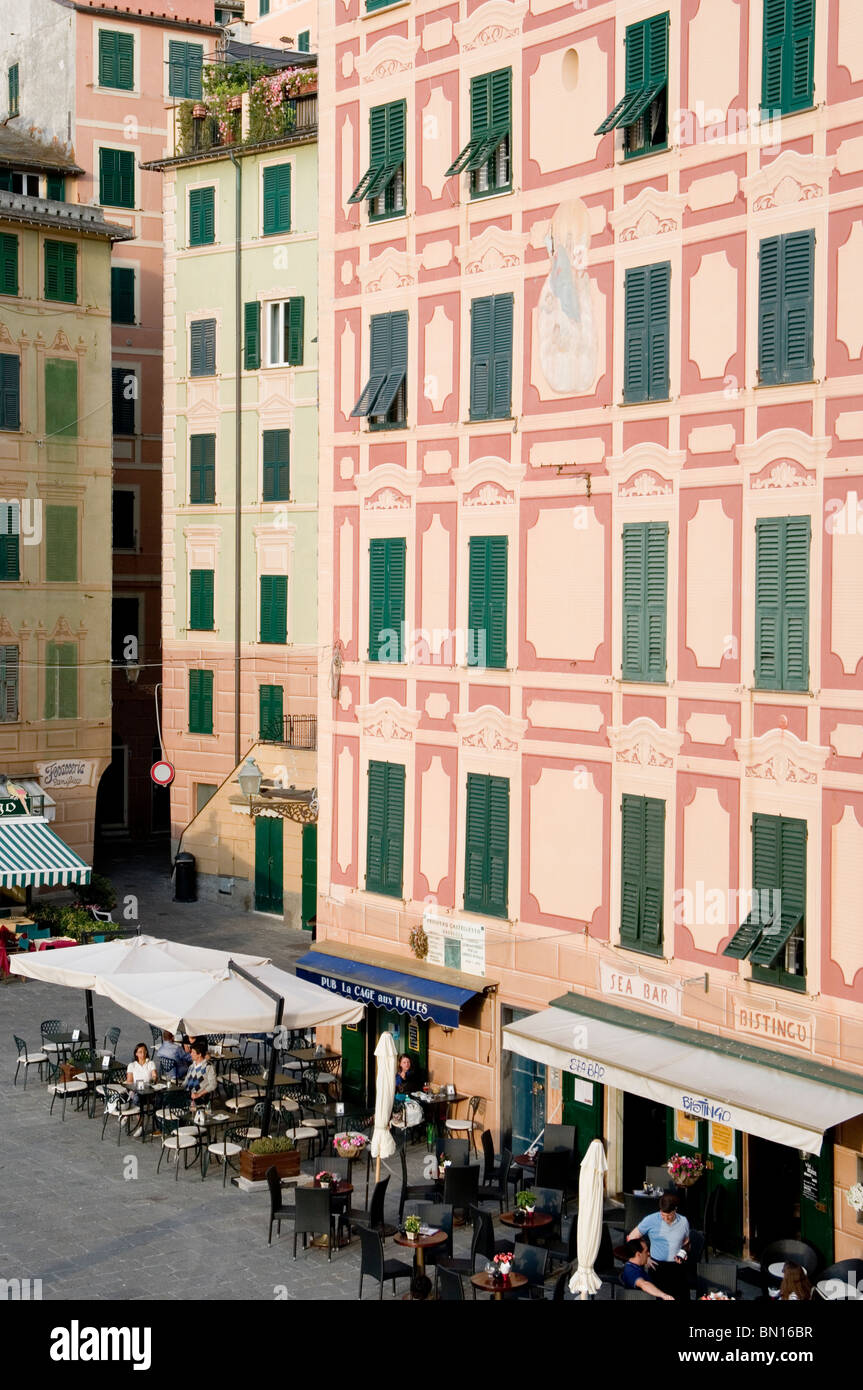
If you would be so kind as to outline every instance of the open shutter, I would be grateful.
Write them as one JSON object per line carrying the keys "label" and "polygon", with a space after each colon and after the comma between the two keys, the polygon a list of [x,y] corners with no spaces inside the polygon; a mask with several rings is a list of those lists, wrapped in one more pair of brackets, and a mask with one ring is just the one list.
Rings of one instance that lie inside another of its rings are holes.
{"label": "open shutter", "polygon": [[647,546],[647,527],[642,524],[631,524],[623,526],[622,545],[622,577],[623,599],[622,638],[622,679],[627,680],[642,680],[647,667],[647,637],[645,617],[645,578]]}
{"label": "open shutter", "polygon": [[812,105],[814,98],[814,50],[815,28],[815,0],[787,0],[788,7],[786,25],[787,39],[784,76],[783,111],[788,112],[804,109]]}
{"label": "open shutter", "polygon": [[644,948],[658,950],[662,947],[663,921],[665,802],[654,798],[644,798],[644,870],[640,930],[640,941]]}
{"label": "open shutter", "polygon": [[46,581],[76,583],[78,579],[78,513],[76,507],[49,505],[45,507]]}
{"label": "open shutter", "polygon": [[12,354],[0,354],[0,429],[16,431],[20,429],[20,357]]}
{"label": "open shutter", "polygon": [[769,517],[756,520],[755,622],[755,685],[762,689],[781,689],[781,638],[782,604],[783,519]]}
{"label": "open shutter", "polygon": [[769,968],[775,965],[788,939],[800,925],[805,912],[806,880],[806,822],[798,819],[761,817],[774,820],[773,833],[778,853],[778,871],[775,871],[774,885],[779,887],[779,913],[765,929],[751,952],[750,959],[753,965]]}
{"label": "open shutter", "polygon": [[260,368],[261,362],[260,352],[261,338],[261,306],[259,301],[246,302],[244,309],[244,369],[249,370],[256,370]]}
{"label": "open shutter", "polygon": [[303,364],[304,342],[304,297],[294,297],[288,301],[288,365],[299,366]]}
{"label": "open shutter", "polygon": [[2,233],[0,237],[0,294],[9,295],[18,295],[18,236],[11,233]]}
{"label": "open shutter", "polygon": [[781,379],[781,280],[782,240],[778,236],[761,240],[759,250],[759,293],[758,312],[759,334],[759,379],[762,384],[777,384]]}
{"label": "open shutter", "polygon": [[19,648],[14,645],[1,645],[0,650],[0,720],[7,722],[18,720],[19,655]]}
{"label": "open shutter", "polygon": [[639,926],[641,918],[641,906],[644,890],[644,798],[624,794],[621,804],[621,862],[622,870],[620,943],[624,946],[636,946],[639,941]]}
{"label": "open shutter", "polygon": [[405,793],[405,767],[398,764],[386,764],[384,857],[383,870],[383,891],[394,896],[401,896],[403,880],[404,813]]}
{"label": "open shutter", "polygon": [[624,311],[624,399],[627,403],[642,402],[648,400],[648,306],[649,266],[626,269],[624,287],[625,304]]}
{"label": "open shutter", "polygon": [[471,338],[470,413],[471,419],[485,420],[490,417],[493,344],[493,298],[473,299],[471,306]]}
{"label": "open shutter", "polygon": [[668,399],[670,392],[669,364],[670,324],[670,263],[660,263],[649,268],[648,307],[649,318],[648,333],[648,395],[650,400],[661,400]]}
{"label": "open shutter", "polygon": [[370,371],[369,378],[352,412],[352,417],[359,417],[377,414],[377,402],[391,369],[391,314],[373,315],[370,320]]}
{"label": "open shutter", "polygon": [[494,419],[507,418],[511,412],[512,350],[513,320],[513,295],[498,295],[493,298],[493,361],[491,391],[491,414]]}
{"label": "open shutter", "polygon": [[[397,311],[386,316],[388,335],[388,344],[386,353],[382,350],[378,353],[377,364],[382,367],[386,356],[388,367],[384,381],[370,414],[374,416],[386,416],[393,404],[399,389],[406,377],[407,359],[408,316],[406,311]],[[372,371],[375,371],[376,362],[373,349]]]}
{"label": "open shutter", "polygon": [[384,842],[386,811],[386,763],[370,761],[368,769],[367,859],[366,878],[366,887],[368,891],[382,891],[385,847]]}
{"label": "open shutter", "polygon": [[490,786],[491,778],[477,774],[467,774],[465,863],[465,909],[482,912],[485,906],[484,891],[489,840]]}
{"label": "open shutter", "polygon": [[348,199],[348,203],[358,203],[380,191],[379,187],[387,157],[387,106],[371,107],[369,118],[369,167]]}
{"label": "open shutter", "polygon": [[486,889],[486,910],[493,915],[506,916],[508,903],[509,812],[509,779],[500,777],[489,777],[488,816],[488,859]]}
{"label": "open shutter", "polygon": [[782,264],[780,345],[781,379],[784,383],[810,380],[813,372],[814,268],[814,230],[787,234],[782,240]]}
{"label": "open shutter", "polygon": [[766,928],[772,924],[773,896],[780,886],[781,876],[781,841],[780,818],[756,813],[752,818],[752,884],[754,895],[753,907],[722,953],[734,959],[742,959],[748,956]]}
{"label": "open shutter", "polygon": [[811,521],[809,516],[788,517],[783,522],[784,536],[783,597],[781,620],[781,689],[808,691],[809,681],[809,566]]}
{"label": "open shutter", "polygon": [[668,523],[651,523],[646,526],[645,547],[645,577],[644,584],[645,604],[644,625],[646,632],[646,667],[644,671],[644,679],[664,683],[666,675],[667,572],[668,568]]}

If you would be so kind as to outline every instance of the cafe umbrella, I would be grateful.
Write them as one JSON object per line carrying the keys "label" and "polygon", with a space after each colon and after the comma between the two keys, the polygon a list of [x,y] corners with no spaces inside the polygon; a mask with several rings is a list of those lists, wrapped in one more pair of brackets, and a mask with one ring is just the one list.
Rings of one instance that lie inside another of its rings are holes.
{"label": "cafe umbrella", "polygon": [[395,1151],[395,1141],[390,1131],[390,1123],[394,1102],[397,1065],[396,1049],[391,1033],[383,1032],[374,1050],[377,1061],[375,1110],[374,1125],[370,1149],[371,1155],[376,1161],[376,1182],[380,1179],[381,1160],[390,1157]]}
{"label": "cafe umbrella", "polygon": [[594,1266],[598,1254],[602,1231],[605,1177],[607,1170],[607,1159],[601,1139],[594,1139],[589,1146],[580,1165],[578,1214],[577,1219],[577,1266],[569,1284],[570,1291],[584,1300],[596,1293],[602,1282],[595,1272]]}

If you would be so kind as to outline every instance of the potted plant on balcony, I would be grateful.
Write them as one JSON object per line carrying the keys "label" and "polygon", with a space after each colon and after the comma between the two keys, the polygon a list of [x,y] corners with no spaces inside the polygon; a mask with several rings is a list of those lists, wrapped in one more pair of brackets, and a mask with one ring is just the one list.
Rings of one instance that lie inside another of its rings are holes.
{"label": "potted plant on balcony", "polygon": [[264,1137],[253,1140],[240,1154],[240,1175],[251,1181],[263,1181],[269,1168],[274,1166],[280,1179],[284,1177],[297,1176],[300,1171],[300,1154],[293,1141],[289,1136],[279,1137]]}

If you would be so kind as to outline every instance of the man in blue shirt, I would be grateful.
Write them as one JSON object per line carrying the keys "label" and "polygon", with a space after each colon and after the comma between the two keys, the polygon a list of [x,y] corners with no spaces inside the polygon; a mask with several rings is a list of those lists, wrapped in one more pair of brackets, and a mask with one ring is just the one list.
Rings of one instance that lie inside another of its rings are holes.
{"label": "man in blue shirt", "polygon": [[690,1230],[688,1220],[677,1212],[677,1196],[666,1192],[660,1199],[659,1210],[641,1219],[638,1226],[629,1233],[628,1240],[646,1237],[650,1243],[650,1255],[648,1268],[654,1269],[656,1284],[677,1299],[686,1299],[687,1283],[684,1265]]}
{"label": "man in blue shirt", "polygon": [[647,1277],[647,1268],[650,1258],[648,1245],[646,1240],[640,1238],[627,1241],[624,1247],[626,1261],[620,1275],[620,1283],[626,1288],[637,1289],[663,1301],[674,1301],[671,1295],[663,1291]]}

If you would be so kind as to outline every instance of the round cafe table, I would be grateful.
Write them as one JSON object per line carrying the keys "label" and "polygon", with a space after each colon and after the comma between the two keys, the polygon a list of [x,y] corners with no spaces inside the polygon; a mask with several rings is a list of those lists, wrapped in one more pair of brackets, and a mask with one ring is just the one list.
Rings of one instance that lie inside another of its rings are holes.
{"label": "round cafe table", "polygon": [[399,1231],[394,1237],[394,1243],[414,1251],[414,1271],[416,1275],[423,1275],[425,1271],[425,1249],[438,1247],[446,1243],[448,1237],[446,1232],[441,1228],[427,1234],[420,1233],[414,1238],[410,1238],[406,1233]]}
{"label": "round cafe table", "polygon": [[[352,1183],[345,1180],[340,1180],[328,1185],[332,1205],[332,1198],[337,1197],[349,1198],[354,1190]],[[329,1234],[323,1234],[312,1237],[311,1246],[319,1248],[327,1248],[329,1244]],[[323,1185],[315,1179],[311,1185],[319,1190]],[[350,1214],[350,1202],[348,1201],[345,1206],[346,1214]],[[350,1244],[350,1225],[348,1229],[349,1237],[347,1242],[341,1243]]]}
{"label": "round cafe table", "polygon": [[552,1214],[545,1212],[536,1211],[520,1220],[515,1211],[509,1211],[502,1214],[500,1218],[502,1224],[515,1230],[525,1232],[528,1241],[532,1232],[549,1227],[553,1220]]}
{"label": "round cafe table", "polygon": [[529,1283],[527,1276],[512,1270],[505,1280],[497,1281],[483,1271],[471,1276],[471,1283],[478,1291],[491,1293],[493,1301],[502,1301],[504,1293],[522,1288]]}

